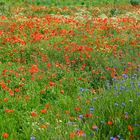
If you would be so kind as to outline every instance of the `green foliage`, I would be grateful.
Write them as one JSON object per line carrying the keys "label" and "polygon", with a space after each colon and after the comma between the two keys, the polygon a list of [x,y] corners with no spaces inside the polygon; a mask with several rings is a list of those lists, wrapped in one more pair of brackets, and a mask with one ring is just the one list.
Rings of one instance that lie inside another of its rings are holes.
{"label": "green foliage", "polygon": [[[48,6],[49,5],[62,6],[77,5],[87,6],[96,5],[112,4],[114,3],[114,1],[116,2],[116,0],[102,0],[99,1],[95,0],[96,1],[92,0],[28,0],[30,1],[26,0],[17,0],[19,1],[11,0],[1,0],[1,2],[3,2],[7,4],[8,3],[13,5],[14,3],[14,5],[17,4],[26,3],[40,5],[44,5]],[[117,0],[118,2],[118,3],[122,4],[125,3],[129,3],[129,0],[125,0],[119,1]],[[137,1],[139,0],[134,0]]]}
{"label": "green foliage", "polygon": [[136,6],[140,4],[140,0],[130,0],[131,5]]}

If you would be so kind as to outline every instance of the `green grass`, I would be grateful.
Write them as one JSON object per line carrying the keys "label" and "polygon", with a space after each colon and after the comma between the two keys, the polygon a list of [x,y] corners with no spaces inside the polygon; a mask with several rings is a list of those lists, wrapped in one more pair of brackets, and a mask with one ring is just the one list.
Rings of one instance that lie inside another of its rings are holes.
{"label": "green grass", "polygon": [[54,0],[32,0],[34,1],[30,0],[29,1],[23,0],[19,0],[15,2],[14,0],[1,0],[1,4],[2,2],[8,4],[6,3],[13,4],[21,4],[26,2],[30,4],[42,5],[49,6],[49,5],[62,6],[78,5],[87,6],[92,6],[90,5],[94,6],[98,5],[111,4],[115,4],[113,3],[120,4],[128,4],[131,2],[128,0],[120,0],[122,1],[118,0],[102,0],[98,1],[92,0],[56,0],[58,1]]}

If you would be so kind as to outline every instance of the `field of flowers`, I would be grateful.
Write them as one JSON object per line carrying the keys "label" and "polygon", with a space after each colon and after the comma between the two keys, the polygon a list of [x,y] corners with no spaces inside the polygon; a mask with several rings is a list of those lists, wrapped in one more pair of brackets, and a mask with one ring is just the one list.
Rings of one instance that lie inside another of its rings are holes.
{"label": "field of flowers", "polygon": [[4,14],[0,14],[0,140],[72,140],[126,140],[131,139],[140,140],[140,49],[140,8],[129,5],[116,6],[112,11],[112,6],[107,5],[102,7],[90,6],[63,6],[59,7],[54,5],[50,6],[44,6],[25,3],[21,5],[14,5],[7,8],[1,3]]}

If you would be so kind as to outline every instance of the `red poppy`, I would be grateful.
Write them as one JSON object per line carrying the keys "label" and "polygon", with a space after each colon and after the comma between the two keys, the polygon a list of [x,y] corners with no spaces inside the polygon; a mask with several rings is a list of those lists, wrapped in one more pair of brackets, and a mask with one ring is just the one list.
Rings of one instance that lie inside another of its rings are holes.
{"label": "red poppy", "polygon": [[70,138],[73,138],[75,136],[75,132],[71,132],[70,134]]}
{"label": "red poppy", "polygon": [[2,34],[2,30],[0,30],[0,36]]}
{"label": "red poppy", "polygon": [[97,125],[93,125],[92,128],[92,129],[97,130],[98,129]]}
{"label": "red poppy", "polygon": [[70,111],[66,110],[65,109],[65,114],[69,115],[70,113]]}
{"label": "red poppy", "polygon": [[50,105],[51,104],[46,104],[45,107],[47,109],[49,109]]}
{"label": "red poppy", "polygon": [[19,92],[20,90],[20,88],[15,88],[14,90],[15,92]]}
{"label": "red poppy", "polygon": [[7,113],[13,113],[14,111],[15,110],[7,109],[4,111]]}
{"label": "red poppy", "polygon": [[4,138],[8,138],[9,136],[9,134],[5,132],[2,134],[3,139]]}
{"label": "red poppy", "polygon": [[7,102],[8,100],[8,98],[4,98],[4,102]]}
{"label": "red poppy", "polygon": [[131,135],[130,134],[129,139],[132,139],[136,137]]}
{"label": "red poppy", "polygon": [[73,109],[77,112],[81,110],[80,107],[76,107]]}
{"label": "red poppy", "polygon": [[37,113],[35,112],[31,112],[31,116],[34,117],[38,116],[37,115]]}
{"label": "red poppy", "polygon": [[29,96],[27,95],[25,95],[24,99],[27,100],[29,100]]}
{"label": "red poppy", "polygon": [[6,90],[8,89],[7,84],[6,86],[5,82],[2,81],[1,83],[1,87]]}
{"label": "red poppy", "polygon": [[81,130],[77,130],[76,133],[78,136],[83,136],[84,132]]}
{"label": "red poppy", "polygon": [[131,131],[133,130],[133,127],[130,125],[128,125],[128,130]]}
{"label": "red poppy", "polygon": [[31,74],[37,73],[39,71],[39,67],[38,69],[37,65],[31,65],[31,67],[29,71]]}
{"label": "red poppy", "polygon": [[9,90],[10,96],[14,96],[13,91],[11,90]]}
{"label": "red poppy", "polygon": [[48,111],[46,109],[42,109],[40,112],[43,114],[44,114]]}
{"label": "red poppy", "polygon": [[55,86],[55,83],[51,81],[49,83],[50,86]]}
{"label": "red poppy", "polygon": [[108,125],[112,125],[114,123],[112,121],[108,121],[107,123]]}
{"label": "red poppy", "polygon": [[45,64],[49,67],[51,66],[51,63],[49,63]]}
{"label": "red poppy", "polygon": [[40,128],[46,129],[47,127],[47,125],[43,124],[39,126],[41,127]]}
{"label": "red poppy", "polygon": [[87,112],[84,116],[88,118],[92,118],[92,114],[90,113],[88,114]]}
{"label": "red poppy", "polygon": [[64,90],[61,90],[60,93],[63,94],[64,92]]}

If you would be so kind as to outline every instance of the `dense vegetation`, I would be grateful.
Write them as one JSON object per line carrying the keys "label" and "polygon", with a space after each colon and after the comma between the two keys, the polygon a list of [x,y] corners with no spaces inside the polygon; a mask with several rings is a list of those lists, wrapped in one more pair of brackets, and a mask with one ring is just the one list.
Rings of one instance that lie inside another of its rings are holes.
{"label": "dense vegetation", "polygon": [[[13,5],[11,0],[9,0],[1,2],[0,21],[0,139],[17,140],[67,140],[72,139],[77,140],[82,139],[89,140],[93,139],[98,140],[117,140],[140,139],[140,114],[139,110],[140,106],[140,18],[140,10],[138,6],[134,7],[127,2],[121,1],[123,3],[127,3],[127,5],[117,5],[110,1],[102,1],[102,4],[110,4],[99,6],[99,2],[95,1],[91,4],[87,1],[56,1],[31,1],[27,2],[19,1]],[[47,5],[50,2],[50,6]]]}

